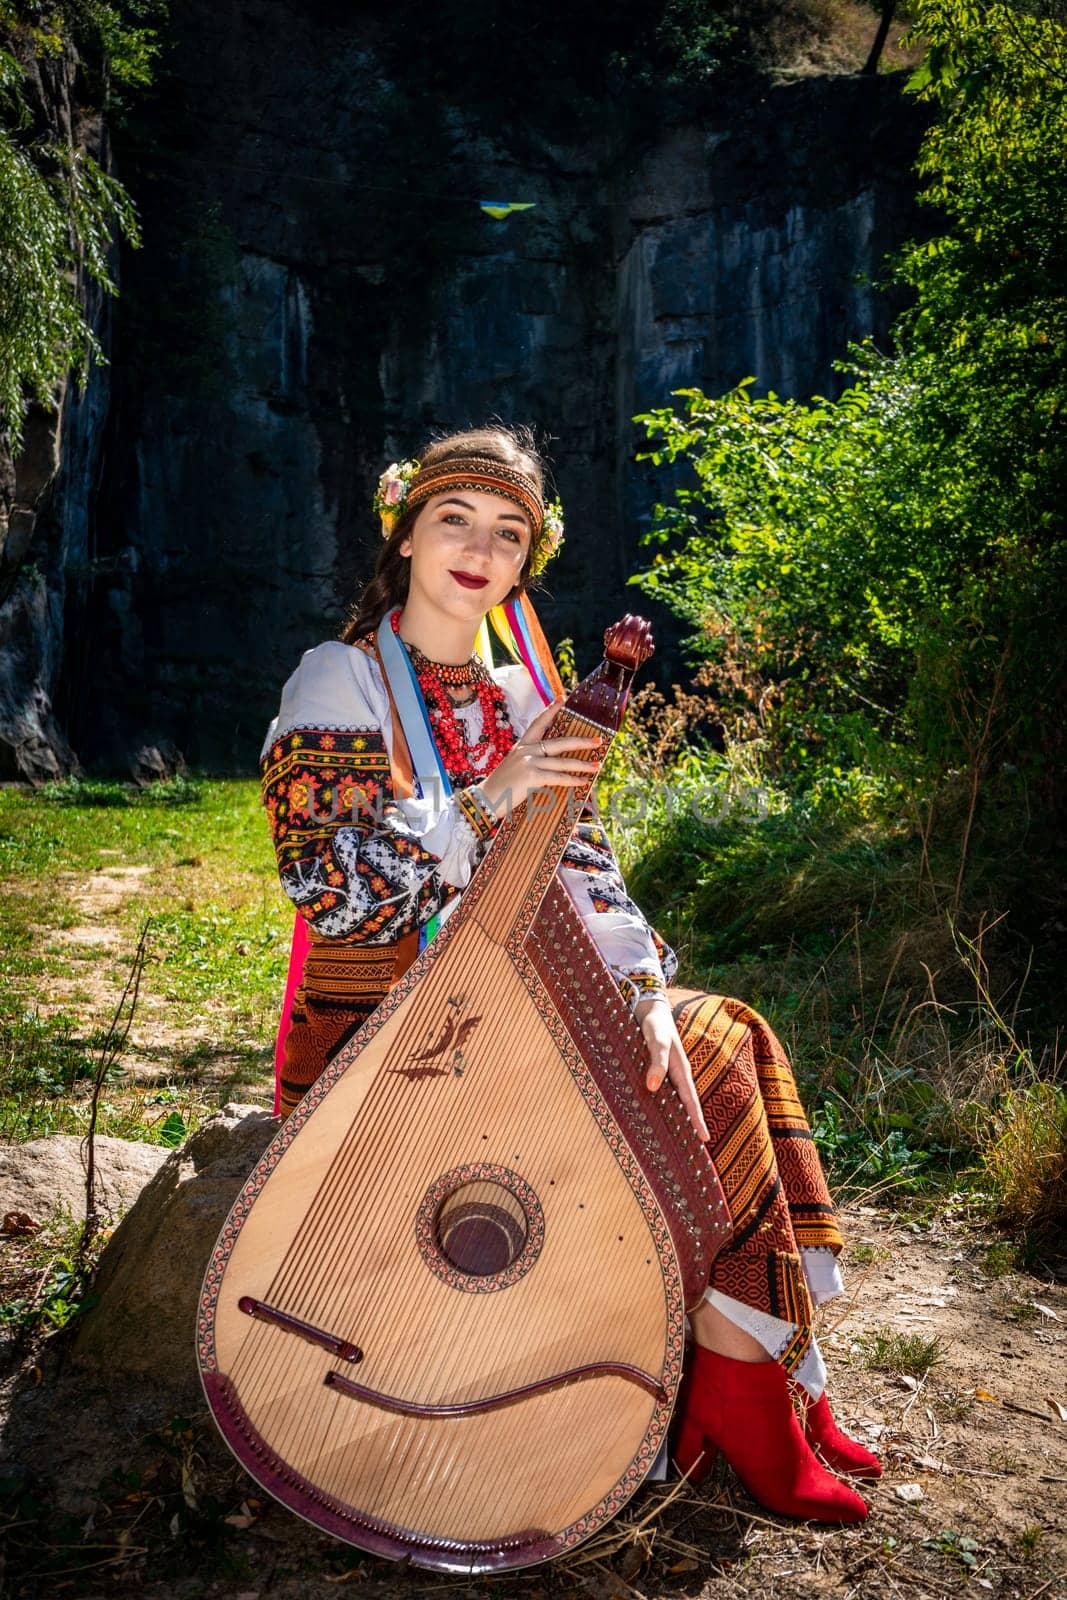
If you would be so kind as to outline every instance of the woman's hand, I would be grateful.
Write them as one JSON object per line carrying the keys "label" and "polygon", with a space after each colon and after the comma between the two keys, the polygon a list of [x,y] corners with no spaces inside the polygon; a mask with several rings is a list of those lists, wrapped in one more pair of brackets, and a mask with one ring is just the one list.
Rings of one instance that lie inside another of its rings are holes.
{"label": "woman's hand", "polygon": [[669,1078],[684,1105],[699,1139],[705,1143],[710,1137],[693,1078],[692,1070],[679,1036],[670,1005],[652,996],[638,1002],[635,1015],[648,1046],[650,1063],[646,1076],[646,1087],[654,1093],[658,1091],[665,1079]]}
{"label": "woman's hand", "polygon": [[583,736],[543,738],[564,702],[558,699],[547,706],[527,728],[519,740],[486,778],[479,780],[478,786],[494,811],[500,814],[509,806],[513,809],[535,789],[547,787],[582,787],[599,769],[600,761],[580,760],[572,751],[597,749],[602,752],[607,747],[603,738]]}

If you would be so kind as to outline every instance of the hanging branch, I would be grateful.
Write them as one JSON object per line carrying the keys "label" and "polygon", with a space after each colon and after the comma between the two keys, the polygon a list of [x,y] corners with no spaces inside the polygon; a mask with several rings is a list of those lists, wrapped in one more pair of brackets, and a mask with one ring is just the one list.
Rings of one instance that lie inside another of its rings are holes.
{"label": "hanging branch", "polygon": [[82,1146],[83,1163],[85,1171],[86,1214],[75,1255],[78,1270],[84,1270],[90,1247],[99,1223],[96,1196],[95,1140],[100,1098],[109,1071],[122,1054],[133,1021],[142,977],[148,954],[148,940],[152,918],[147,918],[142,926],[125,985],[97,1057],[93,1075],[88,1132]]}
{"label": "hanging branch", "polygon": [[874,41],[867,59],[862,69],[861,75],[873,75],[877,73],[879,62],[885,46],[896,9],[896,0],[888,0],[880,6],[880,18]]}

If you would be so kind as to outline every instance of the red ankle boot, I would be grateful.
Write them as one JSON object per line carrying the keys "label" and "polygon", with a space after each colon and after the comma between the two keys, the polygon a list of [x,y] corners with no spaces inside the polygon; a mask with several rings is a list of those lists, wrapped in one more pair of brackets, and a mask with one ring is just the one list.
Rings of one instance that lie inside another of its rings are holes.
{"label": "red ankle boot", "polygon": [[689,1409],[679,1402],[679,1409],[675,1419],[675,1431],[672,1443],[671,1454],[680,1472],[693,1484],[699,1484],[708,1476],[716,1461],[719,1453],[717,1445],[703,1434],[700,1424]]}
{"label": "red ankle boot", "polygon": [[818,1401],[808,1403],[805,1415],[804,1427],[808,1440],[816,1454],[835,1470],[859,1477],[874,1479],[881,1477],[883,1469],[878,1457],[844,1433],[837,1425],[824,1392]]}
{"label": "red ankle boot", "polygon": [[682,1472],[693,1466],[702,1448],[707,1454],[690,1478],[701,1477],[719,1449],[753,1497],[769,1510],[794,1518],[832,1523],[852,1523],[864,1520],[869,1512],[861,1497],[820,1465],[810,1449],[793,1408],[784,1371],[775,1361],[749,1363],[722,1356],[699,1345],[695,1346],[675,1448],[675,1461]]}

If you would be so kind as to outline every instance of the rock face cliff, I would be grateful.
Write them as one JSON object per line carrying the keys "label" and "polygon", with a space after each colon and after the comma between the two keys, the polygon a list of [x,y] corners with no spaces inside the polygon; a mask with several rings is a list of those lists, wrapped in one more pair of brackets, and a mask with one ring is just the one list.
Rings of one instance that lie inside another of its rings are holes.
{"label": "rock face cliff", "polygon": [[[417,448],[426,431],[482,422],[490,415],[530,422],[549,434],[569,535],[538,603],[550,637],[573,636],[582,670],[592,667],[602,627],[640,598],[625,580],[643,561],[638,535],[669,480],[632,459],[642,437],[630,419],[689,383],[718,394],[751,373],[760,392],[836,394],[843,382],[831,367],[852,338],[884,335],[893,308],[858,279],[878,274],[886,252],[923,229],[911,167],[924,124],[897,76],[816,78],[753,89],[699,126],[645,126],[629,150],[600,143],[523,145],[522,160],[457,108],[411,101],[383,76],[358,20],[340,27],[312,3],[215,8],[199,0],[173,11],[175,38],[156,92],[117,138],[118,172],[141,206],[146,247],[124,258],[109,383],[96,376],[79,423],[88,436],[64,465],[32,538],[40,576],[19,584],[31,607],[62,729],[82,760],[122,771],[138,747],[175,745],[192,764],[223,772],[251,771],[282,681],[305,648],[332,633],[375,557],[370,495],[382,465]],[[482,198],[536,201],[535,208],[497,223],[478,209]],[[658,628],[660,675],[671,670],[671,624],[640,600]],[[70,760],[53,719],[55,764]],[[63,605],[63,564],[78,568]]]}

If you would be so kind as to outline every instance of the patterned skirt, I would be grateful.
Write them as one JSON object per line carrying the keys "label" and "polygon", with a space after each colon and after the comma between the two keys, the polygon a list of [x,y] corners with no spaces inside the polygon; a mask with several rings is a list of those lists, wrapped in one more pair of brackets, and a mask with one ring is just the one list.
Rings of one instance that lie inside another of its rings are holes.
{"label": "patterned skirt", "polygon": [[840,1251],[842,1242],[822,1168],[785,1050],[765,1019],[738,999],[673,987],[668,992],[681,1041],[688,1057],[710,1134],[709,1151],[720,1177],[733,1225],[732,1239],[715,1261],[709,1288],[794,1328],[794,1334],[776,1356],[789,1373],[796,1371],[812,1344],[813,1300],[800,1251],[806,1250]]}
{"label": "patterned skirt", "polygon": [[[790,1373],[800,1367],[812,1345],[813,1302],[801,1251],[821,1250],[837,1255],[842,1243],[823,1172],[785,1050],[764,1018],[740,1000],[689,989],[667,990],[681,1041],[689,1059],[711,1137],[709,1151],[720,1177],[733,1225],[733,1238],[715,1261],[709,1288],[792,1330],[776,1357]],[[368,950],[354,963],[345,948],[316,942],[309,953],[302,985],[295,999],[281,1082],[282,1114],[290,1111],[336,1051],[372,1013],[393,979],[394,952],[384,949],[377,964]]]}

